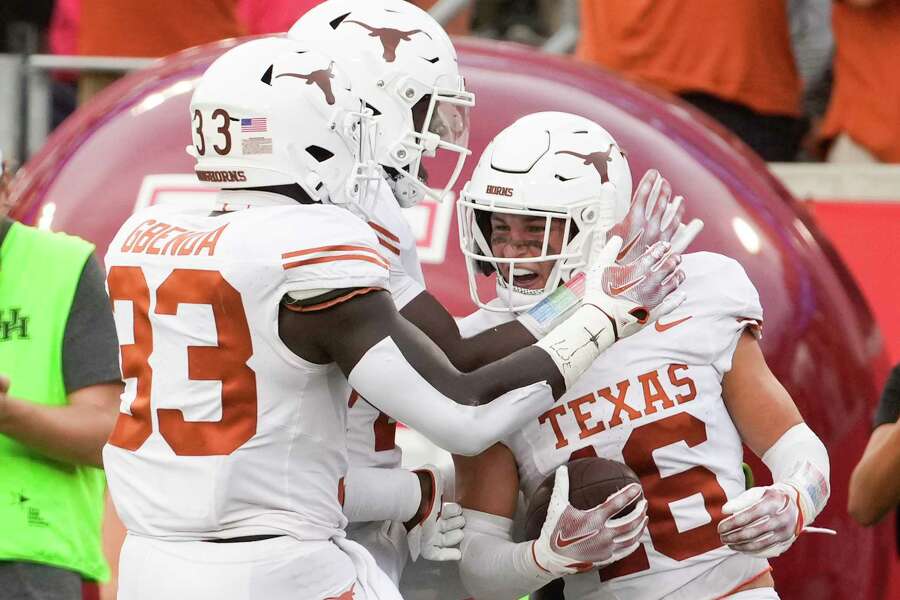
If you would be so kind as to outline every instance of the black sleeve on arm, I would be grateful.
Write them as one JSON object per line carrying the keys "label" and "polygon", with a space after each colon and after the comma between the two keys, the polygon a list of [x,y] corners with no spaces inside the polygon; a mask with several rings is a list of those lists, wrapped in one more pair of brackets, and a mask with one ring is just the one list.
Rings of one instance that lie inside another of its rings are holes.
{"label": "black sleeve on arm", "polygon": [[487,330],[469,338],[462,338],[456,322],[446,309],[427,291],[420,294],[406,305],[400,312],[403,317],[417,327],[441,348],[456,368],[464,372],[470,372],[529,346],[537,341],[529,331],[516,320]]}
{"label": "black sleeve on arm", "polygon": [[118,357],[118,342],[113,315],[105,285],[105,275],[93,253],[85,263],[73,300],[66,326],[63,343],[62,362],[66,392],[70,393],[92,385],[122,381]]}
{"label": "black sleeve on arm", "polygon": [[894,367],[889,376],[881,397],[880,402],[875,414],[874,421],[874,427],[897,422],[900,417],[900,363]]}
{"label": "black sleeve on arm", "polygon": [[282,307],[279,324],[280,334],[287,346],[304,359],[314,362],[336,362],[347,376],[369,349],[390,336],[410,366],[439,392],[461,404],[484,404],[512,390],[542,381],[548,381],[557,399],[564,391],[564,381],[558,368],[548,354],[539,348],[529,347],[470,373],[460,373],[441,350],[418,329],[397,312],[388,292],[378,291],[359,296],[324,310],[308,313],[292,312]]}

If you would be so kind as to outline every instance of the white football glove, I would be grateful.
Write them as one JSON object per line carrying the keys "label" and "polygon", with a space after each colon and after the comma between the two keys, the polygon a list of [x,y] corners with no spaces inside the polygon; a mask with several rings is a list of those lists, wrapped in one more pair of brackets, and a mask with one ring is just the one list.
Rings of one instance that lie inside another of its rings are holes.
{"label": "white football glove", "polygon": [[753,487],[743,493],[723,506],[723,513],[733,515],[719,522],[718,529],[721,541],[733,550],[761,557],[769,558],[778,556],[788,549],[803,529],[803,520],[798,501],[798,491],[793,487],[785,483],[776,483],[770,486]]}
{"label": "white football glove", "polygon": [[431,485],[430,496],[427,500],[419,522],[406,534],[412,560],[417,560],[420,555],[429,561],[457,561],[461,559],[461,552],[458,546],[462,540],[465,523],[461,507],[453,502],[443,502],[444,489],[442,476],[438,468],[432,465],[424,465],[414,471],[418,473],[423,473],[430,477]]}
{"label": "white football glove", "polygon": [[615,341],[634,334],[648,324],[678,307],[685,299],[684,294],[676,291],[686,277],[678,267],[682,256],[670,252],[671,246],[666,242],[657,242],[640,255],[636,260],[625,265],[618,264],[615,260],[622,247],[622,238],[615,236],[604,244],[600,236],[596,236],[593,243],[585,280],[585,291],[582,304],[596,306],[613,322]]}
{"label": "white football glove", "polygon": [[[647,504],[640,484],[631,484],[620,490],[594,509],[583,511],[574,508],[569,502],[569,483],[567,467],[563,465],[557,469],[547,514],[539,538],[532,543],[533,556],[539,567],[556,576],[563,576],[586,571],[619,560],[635,551],[647,523]],[[625,516],[614,518],[616,514],[635,500],[639,500],[634,509]]]}
{"label": "white football glove", "polygon": [[627,215],[607,233],[607,239],[617,236],[623,238],[623,245],[618,254],[616,259],[619,264],[625,265],[637,260],[648,247],[660,241],[672,243],[674,254],[681,254],[703,228],[703,222],[699,219],[694,219],[687,226],[682,223],[684,212],[684,200],[682,196],[671,197],[672,189],[670,184],[656,169],[650,169],[644,175],[635,192]]}

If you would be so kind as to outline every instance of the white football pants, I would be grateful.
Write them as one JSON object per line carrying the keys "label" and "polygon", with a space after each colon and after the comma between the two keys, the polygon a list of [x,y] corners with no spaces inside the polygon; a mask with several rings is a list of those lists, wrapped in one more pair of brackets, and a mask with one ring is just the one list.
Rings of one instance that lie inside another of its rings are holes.
{"label": "white football pants", "polygon": [[359,545],[346,540],[326,541],[300,541],[287,536],[252,542],[224,543],[167,541],[128,534],[121,550],[117,600],[298,600],[401,600],[398,590],[377,567],[371,557]]}
{"label": "white football pants", "polygon": [[395,585],[399,585],[400,578],[407,563],[410,558],[405,529],[402,523],[389,521],[350,523],[346,529],[347,537],[361,545],[371,554],[379,568],[388,576]]}

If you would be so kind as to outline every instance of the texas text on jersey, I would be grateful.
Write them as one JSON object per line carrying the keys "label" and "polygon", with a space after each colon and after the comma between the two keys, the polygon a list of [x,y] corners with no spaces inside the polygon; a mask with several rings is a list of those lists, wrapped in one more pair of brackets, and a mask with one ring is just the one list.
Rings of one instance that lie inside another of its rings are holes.
{"label": "texas text on jersey", "polygon": [[[567,599],[596,600],[610,596],[634,598],[699,598],[728,592],[769,569],[767,560],[732,551],[721,543],[716,525],[723,519],[722,506],[745,490],[741,440],[723,402],[721,383],[743,329],[761,324],[762,311],[756,291],[739,264],[723,256],[709,253],[684,255],[685,290],[689,299],[671,314],[606,351],[581,380],[552,407],[504,442],[515,455],[522,490],[528,498],[547,475],[574,457],[599,456],[624,462],[639,475],[649,506],[649,524],[641,539],[642,545],[630,556],[600,569],[564,578]],[[464,335],[472,335],[509,315],[481,310],[460,322]]]}

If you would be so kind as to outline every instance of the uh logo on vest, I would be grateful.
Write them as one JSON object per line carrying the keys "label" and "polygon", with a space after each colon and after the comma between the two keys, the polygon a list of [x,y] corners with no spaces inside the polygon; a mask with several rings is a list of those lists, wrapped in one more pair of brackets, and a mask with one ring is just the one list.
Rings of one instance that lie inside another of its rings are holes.
{"label": "uh logo on vest", "polygon": [[28,339],[28,325],[30,318],[21,314],[21,308],[10,308],[8,309],[0,309],[0,341],[7,341],[11,339]]}
{"label": "uh logo on vest", "polygon": [[[620,426],[625,422],[632,422],[691,401],[697,397],[697,388],[693,379],[688,375],[689,367],[685,364],[674,363],[620,381],[613,385],[595,391],[566,402],[558,403],[537,418],[542,431],[551,430],[556,439],[556,449],[562,449],[572,442],[563,430],[563,425],[574,420],[578,430],[578,439],[583,440],[607,430]],[[607,419],[597,418],[598,413],[609,414]],[[575,435],[572,427],[565,427],[567,431]],[[631,403],[627,401],[631,391]]]}

